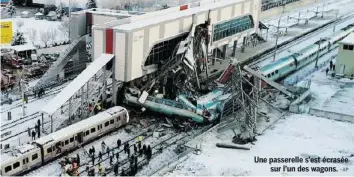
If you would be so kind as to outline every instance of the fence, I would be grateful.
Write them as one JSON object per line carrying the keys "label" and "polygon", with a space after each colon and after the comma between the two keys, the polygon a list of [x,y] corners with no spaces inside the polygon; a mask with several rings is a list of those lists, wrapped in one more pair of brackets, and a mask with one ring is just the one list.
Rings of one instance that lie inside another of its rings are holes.
{"label": "fence", "polygon": [[324,117],[330,119],[341,121],[350,122],[354,123],[354,115],[351,115],[340,113],[330,111],[322,110],[315,108],[310,108],[309,113],[311,115],[319,116],[320,117]]}
{"label": "fence", "polygon": [[262,6],[261,11],[265,11],[273,8],[285,5],[291,3],[299,1],[300,0],[274,0],[276,1],[264,0],[266,1],[262,1]]}

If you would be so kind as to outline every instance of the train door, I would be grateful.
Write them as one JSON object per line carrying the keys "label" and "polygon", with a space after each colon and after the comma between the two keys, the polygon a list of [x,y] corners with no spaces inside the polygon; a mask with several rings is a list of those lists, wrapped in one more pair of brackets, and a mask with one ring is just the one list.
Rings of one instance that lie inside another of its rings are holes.
{"label": "train door", "polygon": [[79,143],[79,144],[83,143],[83,134],[84,136],[83,132],[79,132],[77,135],[77,140]]}
{"label": "train door", "polygon": [[102,130],[102,124],[99,124],[97,127],[98,132],[97,133],[99,136],[101,134]]}
{"label": "train door", "polygon": [[22,163],[23,163],[22,167],[23,171],[27,170],[28,168],[28,164],[29,160],[28,157],[24,157],[26,158],[23,158]]}

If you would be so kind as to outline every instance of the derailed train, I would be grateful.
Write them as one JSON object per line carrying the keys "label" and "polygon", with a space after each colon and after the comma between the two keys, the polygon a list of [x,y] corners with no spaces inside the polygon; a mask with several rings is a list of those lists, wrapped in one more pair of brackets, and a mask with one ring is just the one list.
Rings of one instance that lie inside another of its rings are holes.
{"label": "derailed train", "polygon": [[18,153],[14,156],[10,156],[6,158],[2,154],[1,168],[0,172],[1,176],[18,176],[55,159],[56,157],[60,156],[69,151],[73,150],[82,145],[92,141],[97,138],[114,130],[119,127],[123,126],[129,122],[129,115],[127,109],[119,106],[116,106],[82,121],[76,123],[36,140],[31,144],[26,144],[18,148]]}

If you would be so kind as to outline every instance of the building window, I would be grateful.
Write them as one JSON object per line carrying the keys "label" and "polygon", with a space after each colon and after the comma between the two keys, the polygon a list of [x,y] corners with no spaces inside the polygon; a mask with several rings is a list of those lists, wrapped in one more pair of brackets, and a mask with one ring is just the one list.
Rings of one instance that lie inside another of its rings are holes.
{"label": "building window", "polygon": [[245,16],[230,20],[226,22],[223,22],[214,26],[213,39],[213,41],[217,41],[222,39],[233,35],[241,32],[245,31],[254,27],[254,24],[253,19],[251,15],[247,15],[249,16]]}
{"label": "building window", "polygon": [[184,34],[179,36],[171,39],[169,40],[163,41],[158,43],[153,46],[144,64],[144,66],[147,66],[155,64],[160,64],[168,60],[171,56],[178,43],[184,40],[185,40],[188,35],[188,33],[186,33]]}
{"label": "building window", "polygon": [[343,45],[343,49],[346,50],[350,49],[349,48],[349,46],[347,45]]}
{"label": "building window", "polygon": [[348,50],[354,51],[353,50],[354,46],[352,45],[348,45]]}

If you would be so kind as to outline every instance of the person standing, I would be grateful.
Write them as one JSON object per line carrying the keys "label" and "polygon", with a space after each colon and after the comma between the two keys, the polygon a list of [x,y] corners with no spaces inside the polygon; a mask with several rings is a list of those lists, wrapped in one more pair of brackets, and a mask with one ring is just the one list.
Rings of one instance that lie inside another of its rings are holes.
{"label": "person standing", "polygon": [[121,140],[119,139],[117,140],[117,144],[118,150],[120,148],[121,144]]}
{"label": "person standing", "polygon": [[102,161],[102,154],[100,150],[98,156],[98,161]]}
{"label": "person standing", "polygon": [[36,134],[35,130],[32,130],[32,140],[35,140]]}

